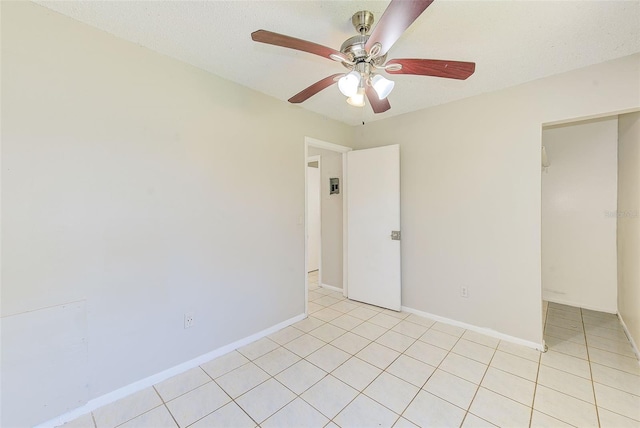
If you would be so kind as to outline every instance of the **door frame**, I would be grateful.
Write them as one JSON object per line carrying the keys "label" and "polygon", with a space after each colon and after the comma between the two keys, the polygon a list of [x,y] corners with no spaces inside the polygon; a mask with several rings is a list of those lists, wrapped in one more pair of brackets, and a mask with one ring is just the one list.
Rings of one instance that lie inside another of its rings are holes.
{"label": "door frame", "polygon": [[[308,194],[307,190],[308,182],[307,171],[308,157],[308,148],[313,147],[341,153],[343,174],[342,184],[343,206],[343,220],[342,218],[343,230],[343,296],[347,296],[348,292],[347,273],[348,266],[347,259],[347,209],[346,203],[347,185],[347,158],[346,153],[352,150],[352,148],[328,142],[305,136],[304,143],[304,185],[305,189],[304,210],[304,266],[305,308],[305,314],[308,314],[308,211]],[[320,254],[320,264],[323,258]],[[319,271],[323,271],[321,265]]]}
{"label": "door frame", "polygon": [[[322,166],[321,155],[307,156],[307,169],[310,162],[318,162],[319,181],[318,182],[319,189],[318,194],[319,202],[318,200],[319,218],[319,233],[320,231],[318,250],[318,280],[319,284],[322,284],[322,238],[321,240],[322,232],[322,200],[321,196],[322,182]],[[308,224],[305,228],[306,232],[306,242],[305,249],[306,263],[307,275],[308,273]],[[305,221],[306,224],[308,218],[308,179],[305,182],[305,192],[307,196],[305,199],[306,210]],[[308,170],[304,170],[307,172],[306,176],[308,177]]]}

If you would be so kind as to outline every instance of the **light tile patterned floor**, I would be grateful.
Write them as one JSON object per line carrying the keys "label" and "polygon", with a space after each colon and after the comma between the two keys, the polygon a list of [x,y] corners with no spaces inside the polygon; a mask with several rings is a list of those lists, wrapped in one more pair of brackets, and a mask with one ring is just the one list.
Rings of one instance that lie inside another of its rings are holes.
{"label": "light tile patterned floor", "polygon": [[550,350],[544,353],[406,313],[398,313],[347,300],[339,293],[317,287],[317,272],[310,274],[309,299],[309,318],[260,340],[71,422],[66,427],[274,427],[413,427],[418,426],[459,427],[492,426],[515,427],[558,427],[563,426],[640,427],[640,368],[616,316],[552,303],[546,305],[545,339]]}

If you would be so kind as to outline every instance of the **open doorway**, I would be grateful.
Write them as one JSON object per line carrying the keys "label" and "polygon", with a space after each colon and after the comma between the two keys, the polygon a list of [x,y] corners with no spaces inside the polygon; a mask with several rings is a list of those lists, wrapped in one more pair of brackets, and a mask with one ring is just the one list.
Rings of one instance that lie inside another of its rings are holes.
{"label": "open doorway", "polygon": [[306,137],[305,142],[305,235],[305,294],[308,298],[309,284],[341,293],[346,296],[346,270],[345,253],[346,244],[343,234],[346,218],[344,203],[346,199],[346,174],[346,154],[350,148]]}
{"label": "open doorway", "polygon": [[542,174],[542,294],[545,301],[615,314],[617,306],[616,218],[606,214],[615,212],[617,207],[618,120],[617,116],[588,120],[543,128],[542,139],[546,161]]}
{"label": "open doorway", "polygon": [[637,265],[639,201],[637,189],[640,165],[640,113],[630,113],[583,120],[542,127],[542,181],[541,185],[542,231],[541,237],[543,321],[544,341],[551,351],[568,352],[569,346],[573,356],[580,358],[590,352],[592,346],[597,353],[610,353],[612,358],[630,361],[639,354],[636,345],[640,329],[638,319],[640,287]]}
{"label": "open doorway", "polygon": [[[320,156],[320,233],[321,248],[318,286],[326,292],[339,294],[341,298],[348,298],[364,303],[396,311],[401,310],[400,209],[400,159],[399,144],[353,151],[346,147],[307,138],[305,142],[305,190],[308,186],[309,156]],[[305,205],[305,273],[309,272],[309,194],[306,190]],[[309,314],[309,276],[305,280],[307,302],[306,313]]]}

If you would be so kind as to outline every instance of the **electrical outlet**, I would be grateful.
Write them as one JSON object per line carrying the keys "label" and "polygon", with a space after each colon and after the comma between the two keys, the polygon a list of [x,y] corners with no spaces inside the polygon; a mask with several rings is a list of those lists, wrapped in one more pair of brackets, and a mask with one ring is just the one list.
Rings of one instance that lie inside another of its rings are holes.
{"label": "electrical outlet", "polygon": [[460,296],[464,298],[468,298],[469,297],[468,288],[465,286],[461,286],[460,289]]}
{"label": "electrical outlet", "polygon": [[184,316],[184,328],[186,329],[192,327],[194,324],[194,313],[192,312],[186,312]]}

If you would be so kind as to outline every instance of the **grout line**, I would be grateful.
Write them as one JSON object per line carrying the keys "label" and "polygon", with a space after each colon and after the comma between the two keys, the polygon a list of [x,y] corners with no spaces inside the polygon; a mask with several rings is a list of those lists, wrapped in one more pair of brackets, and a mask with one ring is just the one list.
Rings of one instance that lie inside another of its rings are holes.
{"label": "grout line", "polygon": [[[381,403],[363,392],[384,373],[394,377],[404,382],[407,381],[387,372],[387,368],[391,366],[400,356],[405,355],[404,352],[400,352],[381,343],[376,342],[379,338],[391,331],[399,324],[407,318],[400,318],[392,317],[398,319],[397,323],[390,327],[385,327],[374,323],[370,323],[387,331],[381,334],[376,338],[372,340],[353,332],[353,330],[365,322],[369,322],[370,319],[376,316],[375,315],[367,320],[363,320],[360,324],[347,331],[352,333],[369,341],[367,345],[355,353],[351,353],[339,348],[337,348],[347,353],[351,356],[347,360],[338,366],[329,373],[330,374],[334,372],[340,367],[353,358],[355,358],[382,371],[377,375],[366,385],[360,389],[357,389],[352,386],[344,383],[349,387],[357,391],[358,393],[353,399],[342,408],[335,417],[330,419],[330,422],[337,423],[333,420],[359,396],[363,395],[368,398],[387,409],[398,416],[394,422],[394,425],[399,420],[406,409],[411,403],[413,399],[409,402],[403,411],[399,414],[382,403]],[[374,343],[387,348],[395,352],[399,352],[399,356],[396,356],[383,370],[376,366],[356,355],[372,343]],[[412,346],[418,339],[396,332],[398,334],[402,334],[403,336],[411,338],[414,341],[405,350]],[[342,382],[342,381],[333,375],[331,376]],[[420,392],[421,388],[419,388],[415,396]],[[389,316],[381,311],[379,313]],[[408,382],[409,385],[415,386]],[[314,364],[310,360],[309,363]]]}
{"label": "grout line", "polygon": [[[393,376],[402,381],[406,382],[405,380],[401,379],[386,371],[388,367],[389,367],[402,355],[404,355],[404,351],[397,356],[383,369],[381,369],[367,361],[366,361],[359,357],[354,354],[351,357],[356,358],[382,371],[372,379],[367,385],[363,387],[349,404],[342,409],[338,414],[343,410],[356,399],[359,395],[363,395],[368,398],[387,409],[398,416],[394,422],[394,426],[400,418],[402,418],[404,412],[410,405],[418,394],[422,388],[419,388],[412,400],[411,399],[402,412],[398,413],[382,403],[373,398],[363,392],[384,373],[386,373],[391,376]],[[416,386],[414,385],[407,382],[410,386]],[[392,326],[386,332],[391,331]],[[378,343],[379,345],[384,347],[384,345]],[[415,338],[414,343],[418,340]],[[373,341],[371,343],[376,343],[378,342]],[[398,351],[393,350],[397,353]],[[383,333],[383,335],[385,334],[387,333]],[[333,422],[333,418],[331,421]],[[413,344],[408,347],[413,345]]]}
{"label": "grout line", "polygon": [[584,324],[584,322],[582,319],[582,309],[580,309],[582,325],[583,326],[585,342],[585,346],[587,354],[587,359],[589,367],[591,385],[594,401],[594,405],[596,414],[596,418],[599,428],[601,425],[599,413],[596,394],[594,382],[593,377],[593,373],[591,365],[591,361],[589,351],[588,341]]}
{"label": "grout line", "polygon": [[[599,416],[599,405],[598,407],[595,391],[595,384],[600,382],[596,382],[593,378],[592,364],[599,364],[614,370],[629,374],[629,373],[619,369],[615,367],[608,366],[607,364],[601,364],[590,359],[589,349],[593,348],[602,351],[602,350],[596,347],[589,344],[589,340],[586,334],[586,328],[584,329],[585,339],[585,347],[587,351],[587,361],[589,365],[590,374],[590,378],[588,379],[591,383],[594,400],[593,402],[589,402],[582,399],[574,396],[562,391],[559,391],[553,388],[550,389],[566,395],[577,400],[587,403],[594,406],[596,411],[596,415],[600,425]],[[628,392],[619,389],[614,386],[604,385],[610,388],[618,390],[623,392],[628,393]],[[569,373],[563,370],[557,369],[565,373]],[[619,414],[619,413],[609,410],[614,413]],[[620,354],[615,354],[618,355],[625,356]],[[620,415],[625,417],[625,415]],[[582,308],[581,313],[582,315]],[[583,326],[584,328],[584,321]]]}
{"label": "grout line", "polygon": [[[211,382],[215,383],[233,402],[233,399],[227,393],[211,376],[207,371],[200,366],[197,366],[210,380],[187,391],[174,397],[168,401],[172,401],[189,393]],[[156,392],[162,402],[162,404],[166,409],[178,428],[180,425],[171,411],[167,405],[167,403],[158,390],[157,391],[156,385],[151,386]],[[218,411],[229,403],[226,403],[211,412],[196,420],[189,424],[188,427],[194,424],[200,420],[205,418],[211,414]]]}
{"label": "grout line", "polygon": [[[164,405],[165,404],[163,399],[155,388],[155,386],[151,386],[151,387],[160,399],[161,400],[161,404],[153,407],[138,414],[116,425],[115,428],[116,428],[126,423],[127,423],[136,418],[152,411]],[[93,413],[92,411],[92,415],[93,417]],[[95,424],[95,420],[94,418],[94,422]]]}
{"label": "grout line", "polygon": [[160,407],[164,407],[164,402],[160,403],[162,404],[153,407],[124,421],[114,426],[114,428],[120,427],[125,424],[137,418],[154,410]]}
{"label": "grout line", "polygon": [[[460,340],[462,336],[463,335],[461,335],[447,352],[447,353],[438,364],[435,368],[434,370],[420,388],[418,392],[409,403],[405,408],[405,409],[400,416],[404,418],[404,413],[411,405],[420,392],[423,391],[432,395],[454,406],[463,410],[465,410],[455,404],[448,401],[443,398],[431,393],[423,389],[424,387],[429,381],[433,375],[434,375],[441,365],[444,360],[448,357],[451,352],[451,351]],[[470,402],[464,417],[461,423],[462,425],[462,423],[466,417],[466,415],[468,412],[468,408],[470,408],[472,402],[475,397],[475,393],[474,396]],[[436,322],[430,326],[427,330],[428,331],[432,329],[434,325],[438,322]],[[449,333],[441,332],[435,328],[434,331],[438,331],[441,333],[447,334]],[[451,375],[455,376],[457,376],[453,374],[445,371],[447,373]],[[479,387],[479,383],[476,389],[476,394]],[[405,419],[411,421],[410,419],[406,418]],[[434,346],[436,345],[433,345],[429,344],[429,345]],[[425,333],[423,335],[427,333],[425,331]],[[445,348],[441,348],[439,349],[443,349]],[[417,338],[416,341],[418,340]]]}
{"label": "grout line", "polygon": [[181,426],[179,424],[170,410],[166,404],[167,403],[163,403],[163,405],[176,425],[176,427],[177,427]]}
{"label": "grout line", "polygon": [[486,365],[486,368],[480,381],[477,385],[476,391],[475,392],[471,400],[461,423],[461,427],[470,412],[471,405],[472,405],[481,387],[483,381],[486,376],[486,374],[491,366],[491,363],[497,352],[500,340],[494,349],[493,353],[489,361]]}
{"label": "grout line", "polygon": [[[531,405],[531,410],[529,424],[530,428],[533,422],[533,418],[535,402],[538,385],[540,370],[542,363],[541,361],[542,357],[542,353],[539,353],[538,360],[537,368],[536,377],[534,384],[534,388],[532,400]],[[543,338],[544,336],[544,332],[549,314],[548,307],[545,313],[545,319],[543,325]]]}
{"label": "grout line", "polygon": [[[228,396],[231,401],[228,403],[226,403],[222,406],[199,419],[200,420],[206,417],[215,412],[221,408],[232,402],[238,407],[258,426],[259,425],[252,416],[247,413],[244,408],[237,403],[236,399],[242,396],[268,380],[261,382],[242,394],[235,398],[234,398],[219,384],[213,378],[213,382]],[[249,362],[243,365],[253,363],[250,359]]]}

